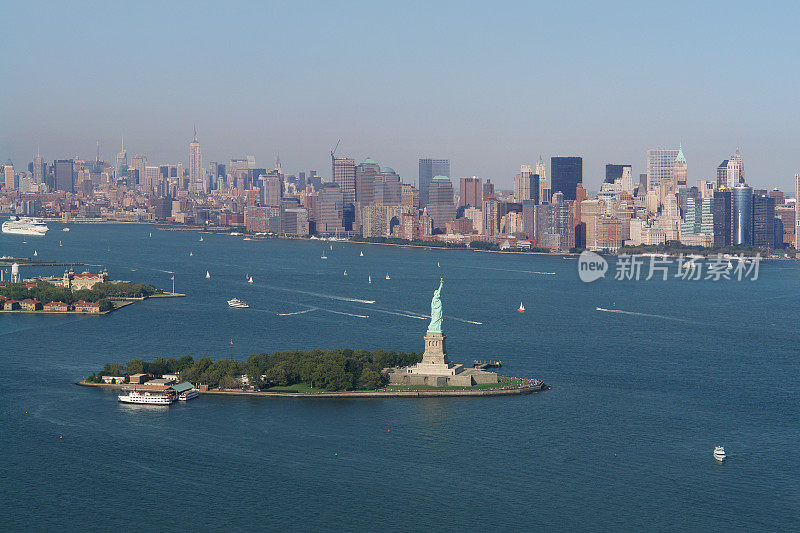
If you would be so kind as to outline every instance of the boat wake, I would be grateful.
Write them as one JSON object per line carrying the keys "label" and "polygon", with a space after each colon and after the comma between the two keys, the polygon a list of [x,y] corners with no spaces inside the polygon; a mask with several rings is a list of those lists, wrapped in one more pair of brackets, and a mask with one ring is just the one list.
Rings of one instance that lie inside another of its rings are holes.
{"label": "boat wake", "polygon": [[483,323],[478,321],[474,321],[451,316],[445,315],[445,318],[447,318],[466,323],[477,325],[483,325]]}
{"label": "boat wake", "polygon": [[340,301],[367,304],[374,304],[376,300],[370,300],[354,298],[350,298],[305,291],[272,286],[267,285],[266,288],[287,292],[295,293]]}
{"label": "boat wake", "polygon": [[295,312],[287,313],[276,313],[277,316],[290,316],[303,314],[318,310],[320,309],[316,308],[311,308],[309,309],[303,310]]}
{"label": "boat wake", "polygon": [[622,314],[634,316],[640,316],[670,320],[682,322],[688,322],[688,320],[683,319],[675,317],[653,314],[628,311],[615,309],[608,309],[600,307],[596,307],[597,311],[612,313]]}
{"label": "boat wake", "polygon": [[494,268],[490,267],[470,266],[471,269],[475,268],[485,270],[499,271],[508,272],[513,272],[533,274],[540,275],[556,275],[556,272],[551,272],[535,271],[516,269]]}

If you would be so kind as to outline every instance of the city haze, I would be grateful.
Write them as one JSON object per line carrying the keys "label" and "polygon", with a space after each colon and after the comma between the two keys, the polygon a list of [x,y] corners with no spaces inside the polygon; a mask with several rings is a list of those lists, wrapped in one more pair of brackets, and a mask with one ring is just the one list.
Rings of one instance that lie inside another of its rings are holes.
{"label": "city haze", "polygon": [[98,139],[102,158],[112,160],[124,134],[128,154],[145,154],[152,162],[188,162],[188,145],[196,122],[205,161],[223,161],[253,153],[261,166],[272,167],[278,153],[289,172],[316,170],[330,177],[330,151],[341,137],[338,153],[360,160],[367,156],[397,170],[405,182],[416,182],[418,157],[449,158],[453,178],[478,174],[510,189],[521,164],[533,165],[540,155],[576,155],[584,157],[584,183],[588,189],[600,188],[606,163],[632,163],[634,175],[644,172],[646,149],[684,147],[690,181],[715,177],[716,166],[738,147],[746,160],[748,181],[755,186],[777,186],[793,193],[793,175],[799,170],[796,99],[798,34],[794,25],[800,10],[794,3],[751,4],[724,2],[708,4],[672,3],[649,6],[626,2],[538,5],[523,3],[480,4],[411,2],[400,4],[292,2],[265,6],[255,3],[153,3],[132,4],[26,2],[5,6],[3,127],[0,136],[0,158],[23,168],[40,148],[46,161],[77,156],[93,160]]}

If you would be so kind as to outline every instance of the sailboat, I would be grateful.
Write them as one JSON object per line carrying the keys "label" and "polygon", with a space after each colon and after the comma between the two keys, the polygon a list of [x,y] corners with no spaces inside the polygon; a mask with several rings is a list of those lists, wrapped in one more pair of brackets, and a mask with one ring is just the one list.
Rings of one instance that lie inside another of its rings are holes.
{"label": "sailboat", "polygon": [[333,250],[332,243],[330,246],[330,250],[332,251]]}
{"label": "sailboat", "polygon": [[150,237],[152,237],[152,233],[150,231],[149,236]]}
{"label": "sailboat", "polygon": [[38,256],[38,252],[35,250],[33,255],[36,256]]}
{"label": "sailboat", "polygon": [[204,240],[203,236],[201,234],[199,241],[199,242],[203,242]]}
{"label": "sailboat", "polygon": [[63,246],[62,241],[59,241],[59,245],[60,247]]}
{"label": "sailboat", "polygon": [[252,284],[253,283],[254,283],[252,276],[250,276],[248,280],[248,283]]}
{"label": "sailboat", "polygon": [[385,279],[388,280],[390,280],[391,279],[388,272],[387,273]]}
{"label": "sailboat", "polygon": [[327,256],[325,254],[324,249],[321,256],[321,259],[327,259]]}
{"label": "sailboat", "polygon": [[368,283],[370,284],[372,283],[371,278],[371,274],[368,278]]}
{"label": "sailboat", "polygon": [[190,252],[189,256],[193,256],[193,252]]}
{"label": "sailboat", "polygon": [[437,268],[440,267],[440,263],[438,261],[437,264]]}
{"label": "sailboat", "polygon": [[210,273],[207,269],[206,276],[205,275],[206,279],[208,279],[212,276],[210,276]]}
{"label": "sailboat", "polygon": [[520,305],[518,309],[519,312],[525,312],[525,308],[522,302],[520,302]]}
{"label": "sailboat", "polygon": [[360,256],[363,257],[364,256],[363,251],[363,249],[360,253]]}
{"label": "sailboat", "polygon": [[344,274],[342,275],[347,276],[348,276],[347,272],[348,271],[344,270]]}

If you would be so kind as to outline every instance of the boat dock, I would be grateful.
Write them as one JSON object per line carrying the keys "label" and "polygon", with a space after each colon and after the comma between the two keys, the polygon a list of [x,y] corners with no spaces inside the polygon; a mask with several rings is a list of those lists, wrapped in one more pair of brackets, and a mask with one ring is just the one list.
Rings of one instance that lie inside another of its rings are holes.
{"label": "boat dock", "polygon": [[491,368],[499,368],[502,366],[502,362],[500,360],[490,361],[483,361],[473,360],[472,367],[477,369],[484,370]]}

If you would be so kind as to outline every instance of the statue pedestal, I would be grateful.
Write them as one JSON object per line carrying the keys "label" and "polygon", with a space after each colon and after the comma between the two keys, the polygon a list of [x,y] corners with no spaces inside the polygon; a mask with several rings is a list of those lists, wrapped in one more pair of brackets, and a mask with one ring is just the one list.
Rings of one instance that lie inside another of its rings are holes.
{"label": "statue pedestal", "polygon": [[441,333],[428,331],[424,337],[425,343],[425,351],[421,362],[415,365],[408,367],[408,373],[438,376],[453,376],[462,371],[462,365],[452,363],[448,360],[445,348],[445,343],[446,335]]}

